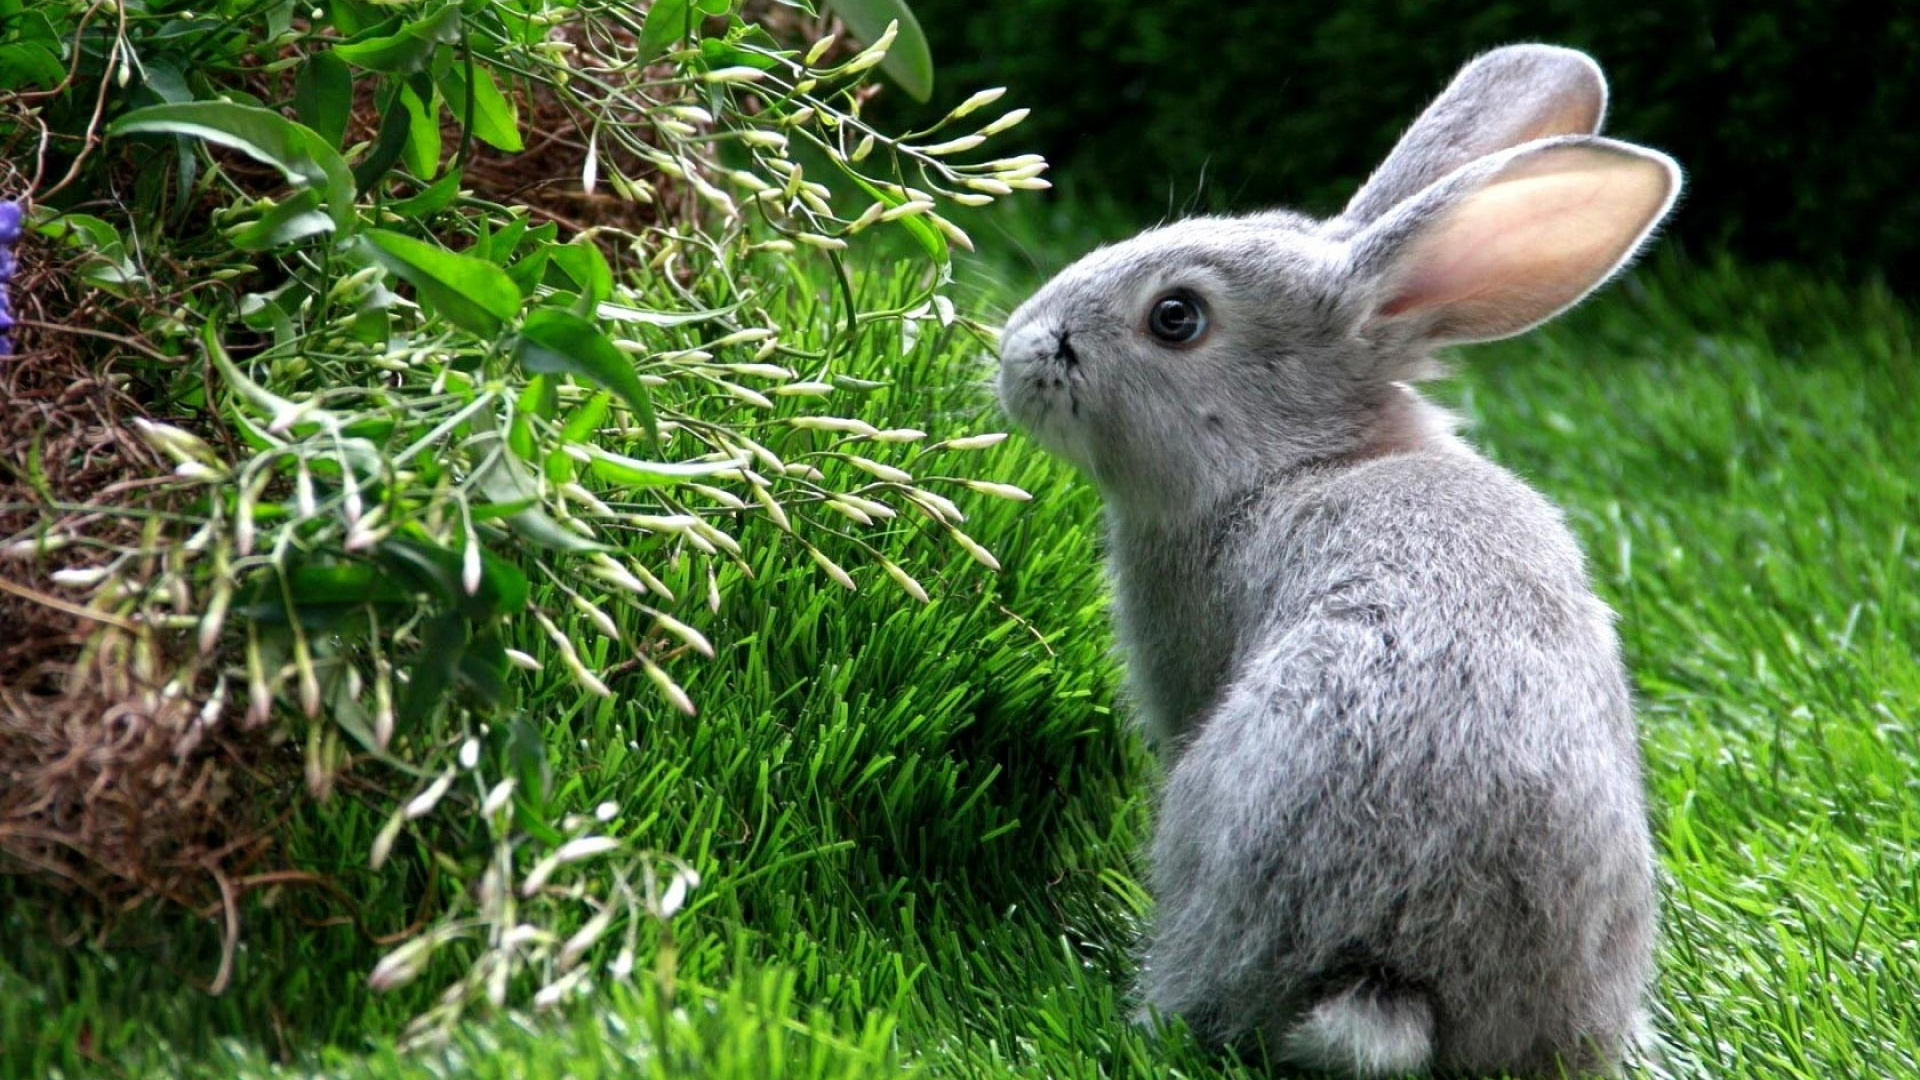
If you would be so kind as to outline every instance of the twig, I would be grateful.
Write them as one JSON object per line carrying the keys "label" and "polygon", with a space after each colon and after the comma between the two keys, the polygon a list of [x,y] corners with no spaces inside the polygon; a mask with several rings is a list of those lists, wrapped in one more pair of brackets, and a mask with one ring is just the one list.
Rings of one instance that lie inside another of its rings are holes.
{"label": "twig", "polygon": [[[84,50],[79,47],[79,42],[92,18],[102,9],[112,5],[102,2],[96,2],[88,7],[79,18],[74,37],[74,54],[65,77],[52,88],[42,91],[22,91],[10,96],[18,100],[33,100],[56,97],[70,87],[77,78],[78,69],[85,55]],[[36,174],[36,184],[40,177]]]}
{"label": "twig", "polygon": [[208,988],[208,994],[216,996],[224,992],[230,983],[239,935],[239,913],[232,883],[216,864],[208,864],[206,868],[220,889],[225,916],[220,966],[214,980]]}
{"label": "twig", "polygon": [[125,35],[127,18],[125,4],[115,4],[118,22],[113,46],[108,50],[108,61],[101,74],[99,90],[92,115],[87,124],[84,142],[65,176],[48,191],[32,196],[38,201],[48,201],[76,179],[91,152],[102,142],[98,129],[111,89],[114,85],[116,66],[124,68],[126,64],[124,54],[127,48]]}
{"label": "twig", "polygon": [[12,581],[0,576],[0,590],[73,616],[107,624],[132,633],[139,628],[130,621],[69,602]]}
{"label": "twig", "polygon": [[40,330],[87,336],[108,340],[140,352],[152,359],[166,363],[178,363],[182,358],[161,353],[139,339],[97,329],[23,318],[16,320],[15,325]]}
{"label": "twig", "polygon": [[1044,636],[1028,621],[1020,616],[1004,605],[996,604],[996,610],[1014,621],[1026,630],[1042,648],[1050,658],[1057,658],[1057,653],[1051,647]]}

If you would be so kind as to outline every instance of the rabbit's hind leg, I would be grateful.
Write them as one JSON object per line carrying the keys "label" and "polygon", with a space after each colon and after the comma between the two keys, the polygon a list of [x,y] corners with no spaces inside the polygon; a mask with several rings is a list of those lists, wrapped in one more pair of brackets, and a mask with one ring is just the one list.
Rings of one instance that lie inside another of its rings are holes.
{"label": "rabbit's hind leg", "polygon": [[1278,1041],[1279,1056],[1288,1063],[1346,1076],[1373,1078],[1425,1073],[1434,1057],[1435,1023],[1432,1005],[1426,993],[1414,989],[1390,987],[1368,980],[1357,982],[1320,999],[1291,1024]]}

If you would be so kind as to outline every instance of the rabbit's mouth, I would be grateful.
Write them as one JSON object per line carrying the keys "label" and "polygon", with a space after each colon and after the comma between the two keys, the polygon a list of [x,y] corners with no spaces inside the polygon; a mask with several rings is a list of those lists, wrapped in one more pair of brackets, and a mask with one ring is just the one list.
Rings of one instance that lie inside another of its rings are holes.
{"label": "rabbit's mouth", "polygon": [[[1048,365],[1052,370],[1028,370],[1013,377],[1023,384],[1020,393],[1022,398],[1038,407],[1043,415],[1050,416],[1063,410],[1076,420],[1080,414],[1080,403],[1075,393],[1076,374],[1072,367]],[[1008,369],[1003,365],[1002,387],[1005,398],[1008,380]]]}
{"label": "rabbit's mouth", "polygon": [[1035,319],[1010,326],[1002,335],[998,395],[1007,414],[1054,452],[1076,460],[1082,406],[1077,387],[1084,375],[1079,354],[1075,351],[1069,331],[1052,328]]}

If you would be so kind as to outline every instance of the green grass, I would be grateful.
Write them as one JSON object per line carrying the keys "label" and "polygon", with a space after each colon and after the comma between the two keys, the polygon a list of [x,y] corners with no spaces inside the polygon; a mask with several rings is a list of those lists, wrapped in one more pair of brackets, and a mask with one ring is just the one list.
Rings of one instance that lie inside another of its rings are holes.
{"label": "green grass", "polygon": [[[363,975],[382,951],[349,926],[310,926],[330,909],[296,890],[249,905],[234,989],[217,999],[196,991],[218,961],[215,932],[127,920],[112,951],[50,943],[75,925],[38,893],[0,884],[0,1075],[865,1077],[878,1075],[1112,1077],[1259,1075],[1261,1069],[1141,1035],[1126,1024],[1130,946],[1151,906],[1137,881],[1154,771],[1123,719],[1103,611],[1096,499],[1066,471],[1017,438],[973,463],[1037,494],[1031,505],[966,498],[971,528],[1007,566],[992,577],[946,546],[899,534],[936,600],[919,606],[871,571],[853,595],[749,530],[756,580],[729,582],[716,662],[678,667],[703,715],[679,717],[634,676],[613,703],[585,700],[561,677],[530,690],[522,709],[544,726],[560,796],[580,811],[615,798],[623,836],[692,860],[705,880],[627,987],[609,987],[558,1017],[511,1016],[468,1026],[445,1052],[402,1055],[392,1034],[429,999],[431,979],[390,997],[369,993]],[[1462,356],[1463,374],[1437,391],[1472,420],[1471,438],[1566,506],[1619,623],[1640,691],[1651,790],[1668,882],[1659,1016],[1673,1076],[1748,1078],[1920,1075],[1920,597],[1920,362],[1920,319],[1882,293],[1831,286],[1789,273],[1662,262],[1551,330]],[[866,408],[896,425],[991,428],[977,344],[925,340],[910,354],[876,341],[859,373],[893,380]],[[376,931],[405,926],[425,886],[327,862],[365,848],[379,822],[350,802],[310,810],[291,827],[290,858],[338,875]],[[1011,262],[982,288],[1004,305],[1035,272]],[[1025,227],[1043,265],[1070,255],[1071,244]]]}

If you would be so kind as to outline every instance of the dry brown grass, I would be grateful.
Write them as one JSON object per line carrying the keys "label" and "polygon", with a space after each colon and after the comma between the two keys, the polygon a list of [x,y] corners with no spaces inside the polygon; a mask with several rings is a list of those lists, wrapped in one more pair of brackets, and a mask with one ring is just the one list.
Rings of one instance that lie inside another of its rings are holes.
{"label": "dry brown grass", "polygon": [[[73,266],[45,245],[24,244],[11,295],[18,320],[14,355],[0,359],[0,389],[9,413],[0,428],[0,545],[57,534],[77,541],[39,556],[18,552],[0,561],[0,872],[22,874],[81,903],[74,926],[109,927],[112,915],[154,897],[219,917],[234,937],[240,881],[271,849],[269,825],[288,798],[277,749],[260,734],[228,730],[226,709],[209,706],[211,665],[175,640],[177,635],[77,601],[50,578],[55,571],[97,564],[110,548],[150,548],[167,537],[164,523],[126,513],[171,509],[162,485],[170,465],[139,438],[130,421],[147,414],[125,369],[129,355],[154,352],[125,321],[125,304],[79,285]],[[124,577],[137,589],[153,568],[136,563]]]}

